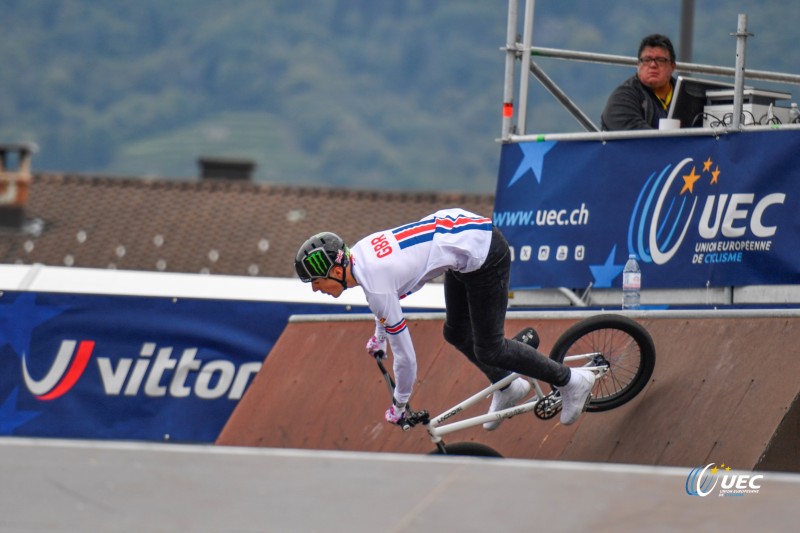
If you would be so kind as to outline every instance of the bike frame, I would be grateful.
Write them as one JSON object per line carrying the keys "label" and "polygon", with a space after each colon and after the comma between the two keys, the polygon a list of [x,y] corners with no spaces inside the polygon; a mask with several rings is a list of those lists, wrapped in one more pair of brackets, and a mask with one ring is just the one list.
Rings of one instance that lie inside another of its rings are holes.
{"label": "bike frame", "polygon": [[[541,385],[538,380],[516,373],[512,373],[498,382],[494,383],[438,415],[430,418],[429,422],[424,424],[433,442],[439,444],[444,436],[457,431],[498,419],[507,419],[517,415],[533,411],[538,403],[549,396],[543,392]],[[446,423],[451,418],[482,401],[498,390],[503,388],[519,377],[523,377],[531,383],[535,396],[523,403],[497,412],[473,416],[462,420]],[[601,353],[596,352],[569,356],[564,358],[564,363],[586,361],[591,361]],[[383,373],[390,391],[393,393],[394,383],[381,361],[381,357],[376,357],[378,365]],[[582,368],[595,371],[599,377],[605,374],[608,369],[608,365],[597,365],[585,364]],[[556,395],[553,403],[554,408],[560,407],[561,399]],[[407,430],[413,426],[408,426],[403,429]]]}
{"label": "bike frame", "polygon": [[[431,419],[426,428],[434,443],[441,441],[442,437],[451,433],[498,419],[507,419],[517,415],[533,411],[538,403],[546,397],[538,380],[515,373],[513,373],[505,378],[489,386],[458,404]],[[523,377],[531,383],[536,395],[524,403],[497,412],[474,416],[456,422],[444,423],[449,419],[480,402],[498,390],[507,386],[518,377]],[[564,363],[586,360],[590,361],[599,353],[590,353],[564,357]],[[583,366],[583,368],[595,371],[601,376],[607,371],[608,367],[604,366]],[[555,401],[554,406],[560,406],[561,400],[559,396]]]}

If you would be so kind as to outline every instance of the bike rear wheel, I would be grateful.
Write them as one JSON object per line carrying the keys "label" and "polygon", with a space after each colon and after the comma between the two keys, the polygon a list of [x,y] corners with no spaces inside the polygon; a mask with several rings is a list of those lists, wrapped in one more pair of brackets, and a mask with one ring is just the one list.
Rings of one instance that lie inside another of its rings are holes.
{"label": "bike rear wheel", "polygon": [[445,452],[443,452],[438,448],[427,455],[456,455],[463,456],[486,457],[502,458],[502,455],[491,447],[475,442],[459,442],[445,445],[444,444]]}
{"label": "bike rear wheel", "polygon": [[[610,314],[602,314],[585,319],[571,326],[560,336],[551,349],[550,358],[571,367],[593,366],[601,362],[607,362],[609,368],[607,372],[596,380],[592,393],[592,398],[587,407],[587,412],[600,412],[616,408],[628,402],[640,393],[649,380],[654,370],[656,354],[653,340],[645,328],[635,321],[625,316]],[[564,362],[566,357],[584,354],[596,354],[593,359]]]}

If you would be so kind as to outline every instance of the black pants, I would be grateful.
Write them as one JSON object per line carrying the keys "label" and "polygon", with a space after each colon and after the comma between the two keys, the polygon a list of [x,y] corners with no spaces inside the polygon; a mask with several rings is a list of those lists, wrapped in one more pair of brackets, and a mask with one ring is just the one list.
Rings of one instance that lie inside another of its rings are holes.
{"label": "black pants", "polygon": [[552,360],[527,344],[505,338],[505,320],[508,303],[509,281],[511,263],[508,243],[500,231],[494,227],[489,253],[485,262],[478,270],[469,273],[445,272],[444,289],[446,308],[446,318],[443,332],[445,340],[460,351],[484,373],[491,382],[497,382],[513,371],[558,386],[568,383],[570,372],[567,367]]}

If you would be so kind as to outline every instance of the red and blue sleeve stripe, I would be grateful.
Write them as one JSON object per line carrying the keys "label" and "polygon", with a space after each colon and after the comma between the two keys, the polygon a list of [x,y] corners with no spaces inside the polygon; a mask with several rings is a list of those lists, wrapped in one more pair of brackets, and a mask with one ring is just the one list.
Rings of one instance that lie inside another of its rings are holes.
{"label": "red and blue sleeve stripe", "polygon": [[477,217],[459,216],[455,218],[448,217],[440,218],[432,218],[409,224],[397,228],[392,231],[401,249],[425,242],[431,241],[436,233],[457,233],[469,230],[492,231],[492,219],[484,217]]}
{"label": "red and blue sleeve stripe", "polygon": [[393,325],[385,327],[386,332],[391,335],[396,335],[407,329],[407,324],[404,318],[397,323]]}

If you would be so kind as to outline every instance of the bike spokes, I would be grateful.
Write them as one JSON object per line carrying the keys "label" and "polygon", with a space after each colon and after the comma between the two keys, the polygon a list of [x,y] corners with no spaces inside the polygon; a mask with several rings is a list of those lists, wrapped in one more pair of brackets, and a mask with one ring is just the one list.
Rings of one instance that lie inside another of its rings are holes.
{"label": "bike spokes", "polygon": [[574,324],[558,339],[551,350],[551,358],[572,367],[586,367],[597,369],[598,378],[594,385],[588,411],[600,411],[614,408],[630,400],[642,390],[653,371],[655,359],[655,348],[649,335],[643,327],[629,318],[617,315],[599,315]]}

